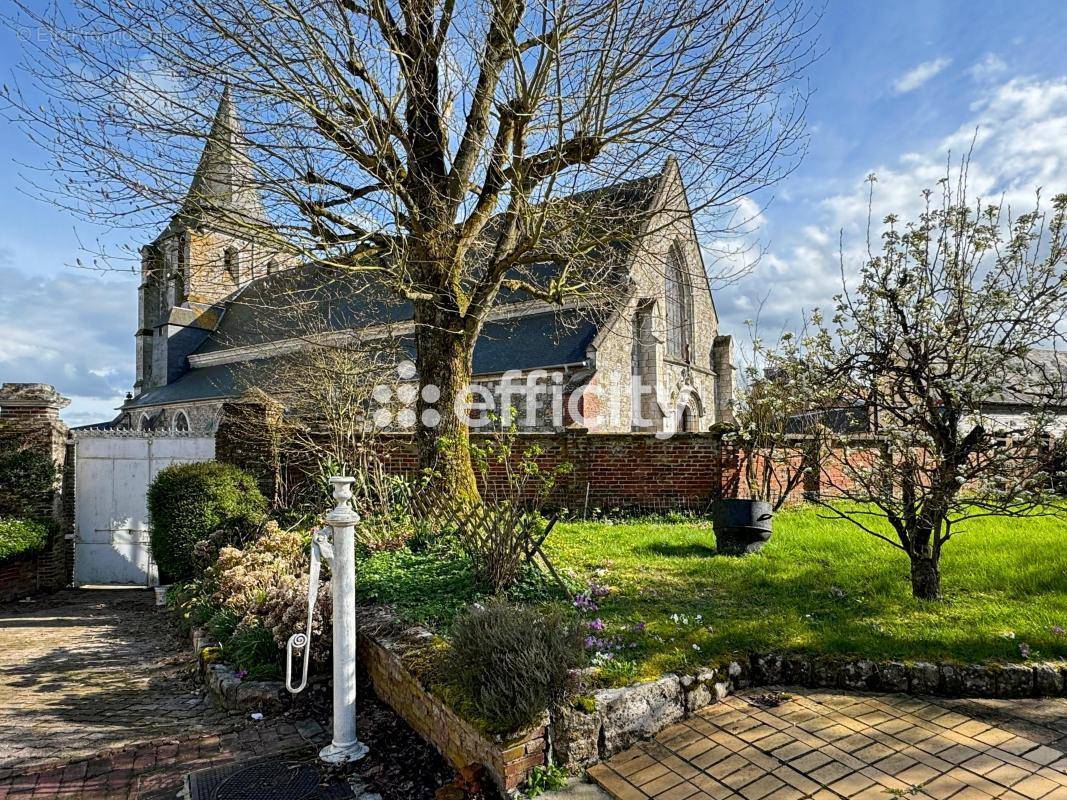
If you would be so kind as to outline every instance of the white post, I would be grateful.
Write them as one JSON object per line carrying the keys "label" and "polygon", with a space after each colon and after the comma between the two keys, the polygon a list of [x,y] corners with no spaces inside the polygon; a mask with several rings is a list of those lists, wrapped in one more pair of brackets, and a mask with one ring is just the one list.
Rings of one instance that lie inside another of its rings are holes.
{"label": "white post", "polygon": [[355,577],[355,526],[361,518],[350,506],[354,479],[349,477],[330,477],[336,505],[324,519],[333,530],[333,558],[331,577],[333,604],[333,736],[331,744],[320,751],[320,759],[335,764],[355,761],[366,755],[368,748],[358,740],[356,726],[356,658]]}

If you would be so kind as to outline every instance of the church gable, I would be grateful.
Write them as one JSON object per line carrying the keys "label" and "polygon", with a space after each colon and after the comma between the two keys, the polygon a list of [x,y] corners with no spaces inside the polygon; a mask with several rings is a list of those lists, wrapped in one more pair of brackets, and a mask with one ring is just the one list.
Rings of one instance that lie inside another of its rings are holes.
{"label": "church gable", "polygon": [[729,337],[719,336],[717,315],[682,179],[675,161],[669,158],[661,175],[653,212],[630,264],[629,277],[632,286],[628,302],[596,341],[598,379],[604,392],[609,392],[607,381],[649,387],[649,393],[638,396],[612,389],[619,397],[618,419],[634,419],[633,430],[703,430],[728,417],[733,384]]}
{"label": "church gable", "polygon": [[[319,336],[396,337],[413,358],[411,306],[386,292],[375,291],[364,274],[312,263],[297,266],[253,232],[267,226],[227,92],[221,101],[186,201],[160,236],[143,250],[137,342],[137,380],[133,397],[123,408],[129,421],[141,414],[186,412],[187,424],[212,415],[220,402],[269,381],[264,375]],[[705,429],[726,415],[732,386],[728,338],[719,336],[716,315],[677,163],[669,159],[660,174],[562,198],[598,226],[598,249],[582,254],[623,297],[622,309],[604,318],[605,311],[571,306],[559,309],[506,286],[483,328],[472,359],[477,382],[493,386],[509,371],[549,370],[565,391],[614,392],[619,396],[612,418],[593,418],[594,398],[585,405],[589,425],[599,431]],[[629,388],[634,376],[655,390],[637,408],[640,423],[633,424]],[[552,264],[531,264],[528,270],[550,269]]]}

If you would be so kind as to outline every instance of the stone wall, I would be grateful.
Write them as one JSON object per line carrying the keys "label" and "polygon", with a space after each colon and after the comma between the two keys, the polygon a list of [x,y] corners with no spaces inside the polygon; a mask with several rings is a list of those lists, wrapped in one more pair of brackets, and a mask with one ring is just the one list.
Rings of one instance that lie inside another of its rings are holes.
{"label": "stone wall", "polygon": [[[59,395],[52,386],[44,384],[6,383],[0,389],[0,451],[29,449],[44,454],[55,462],[62,478],[73,476],[73,464],[68,462],[67,426],[59,419],[59,411],[69,404],[69,400]],[[68,492],[66,480],[58,481],[53,491],[41,499],[39,505],[25,508],[21,513],[25,517],[47,520],[55,523],[55,532],[42,552],[28,557],[9,561],[0,567],[0,602],[43,591],[51,591],[70,584],[71,542],[64,534],[72,532],[71,515],[73,500],[72,484]]]}

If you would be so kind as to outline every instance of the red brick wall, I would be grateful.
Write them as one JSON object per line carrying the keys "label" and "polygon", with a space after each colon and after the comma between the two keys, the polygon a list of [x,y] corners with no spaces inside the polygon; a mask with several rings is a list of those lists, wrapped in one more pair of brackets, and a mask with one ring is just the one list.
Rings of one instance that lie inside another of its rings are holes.
{"label": "red brick wall", "polygon": [[[731,481],[724,482],[720,440],[710,434],[684,433],[663,440],[652,434],[593,434],[583,431],[568,431],[556,434],[519,434],[511,457],[514,464],[532,449],[538,450],[533,459],[546,473],[568,464],[571,472],[560,475],[546,505],[581,513],[584,509],[679,510],[705,511],[710,501],[730,490]],[[234,412],[234,422],[230,422],[231,406],[227,403],[216,438],[216,458],[246,468],[258,477],[270,496],[284,493],[269,483],[277,479],[292,485],[301,483],[294,465],[278,464],[278,454],[268,434],[256,435],[250,421],[252,411],[246,406]],[[388,473],[416,476],[420,469],[413,439],[400,433],[380,436],[371,445]],[[481,487],[487,497],[503,495],[507,490],[506,470],[502,464],[493,464]],[[474,443],[485,443],[486,434],[473,434]]]}
{"label": "red brick wall", "polygon": [[69,401],[56,393],[53,387],[47,385],[5,383],[0,389],[0,449],[27,449],[36,451],[52,459],[60,471],[61,480],[50,495],[41,498],[40,504],[18,510],[19,516],[54,521],[57,529],[44,551],[28,558],[15,560],[0,566],[0,601],[6,601],[42,591],[50,591],[69,585],[72,562],[70,541],[63,535],[72,531],[73,499],[73,459],[67,456],[73,452],[67,441],[68,428],[59,418],[59,412]]}
{"label": "red brick wall", "polygon": [[13,558],[0,564],[0,603],[8,602],[46,591],[53,591],[69,584],[68,561],[66,554],[68,543],[61,534],[56,533],[50,539],[44,550],[34,555]]}
{"label": "red brick wall", "polygon": [[492,738],[477,730],[424,688],[405,666],[397,654],[364,630],[359,638],[360,664],[373,684],[377,694],[395,710],[418,733],[429,742],[458,770],[473,764],[485,765],[504,792],[518,789],[533,766],[544,765],[546,746],[546,724],[536,726],[531,731],[508,740]]}
{"label": "red brick wall", "polygon": [[[576,429],[552,434],[518,433],[512,455],[513,465],[533,448],[538,452],[532,459],[547,473],[569,463],[571,472],[560,475],[545,507],[581,514],[588,510],[666,511],[677,510],[704,512],[714,498],[746,496],[747,487],[742,479],[742,459],[736,448],[723,444],[719,437],[708,433],[679,433],[664,439],[648,433],[600,434]],[[263,481],[279,480],[291,487],[301,484],[298,467],[279,463],[278,449],[269,435],[255,433],[254,417],[258,412],[266,429],[266,410],[244,405],[231,411],[231,404],[226,404],[216,440],[216,458],[249,469]],[[370,444],[387,473],[418,476],[419,464],[412,436],[385,433]],[[823,458],[825,472],[810,475],[793,491],[793,499],[820,492],[832,496],[844,482],[835,458]],[[492,464],[487,476],[478,475],[483,495],[489,498],[507,493],[506,471],[503,464]],[[488,434],[473,433],[472,443],[485,444]],[[285,493],[269,486],[267,490],[275,496]]]}
{"label": "red brick wall", "polygon": [[38,592],[38,582],[37,559],[33,558],[14,560],[0,565],[0,603],[13,601],[34,594]]}

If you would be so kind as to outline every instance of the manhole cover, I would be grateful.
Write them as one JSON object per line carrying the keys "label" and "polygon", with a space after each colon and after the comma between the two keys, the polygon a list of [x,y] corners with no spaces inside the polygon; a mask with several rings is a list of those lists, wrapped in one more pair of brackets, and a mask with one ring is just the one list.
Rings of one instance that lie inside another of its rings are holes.
{"label": "manhole cover", "polygon": [[189,799],[196,800],[345,800],[355,797],[348,785],[336,779],[322,786],[320,774],[311,764],[267,758],[254,761],[214,768],[188,775]]}

